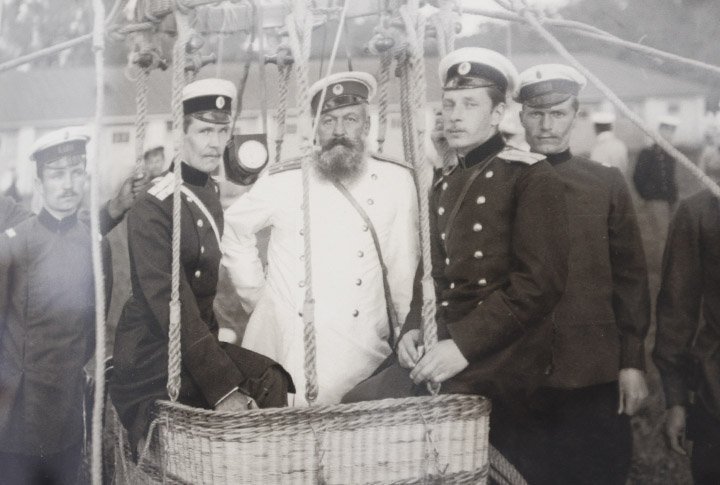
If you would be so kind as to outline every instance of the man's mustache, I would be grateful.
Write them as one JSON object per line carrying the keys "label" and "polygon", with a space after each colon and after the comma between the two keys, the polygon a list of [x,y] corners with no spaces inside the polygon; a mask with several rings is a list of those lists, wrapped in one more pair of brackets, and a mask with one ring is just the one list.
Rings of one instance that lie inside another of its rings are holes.
{"label": "man's mustache", "polygon": [[61,197],[73,197],[78,196],[77,192],[76,192],[73,190],[66,190],[62,192]]}
{"label": "man's mustache", "polygon": [[332,139],[325,145],[325,149],[328,150],[333,148],[336,146],[343,146],[347,148],[355,148],[355,143],[348,138],[344,137],[338,137]]}

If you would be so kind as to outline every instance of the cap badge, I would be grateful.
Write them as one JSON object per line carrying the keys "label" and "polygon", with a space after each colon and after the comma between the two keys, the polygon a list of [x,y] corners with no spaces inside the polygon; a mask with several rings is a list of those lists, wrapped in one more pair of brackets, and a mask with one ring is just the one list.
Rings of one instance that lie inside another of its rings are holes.
{"label": "cap badge", "polygon": [[223,108],[225,105],[225,101],[224,97],[220,96],[219,95],[216,99],[215,106],[216,104],[217,109],[223,109]]}
{"label": "cap badge", "polygon": [[344,88],[342,84],[335,84],[332,88],[332,90],[333,94],[337,96],[341,95],[344,91]]}
{"label": "cap badge", "polygon": [[458,67],[458,71],[457,69],[458,74],[462,75],[462,76],[466,75],[470,72],[471,68],[471,64],[468,62],[462,62]]}
{"label": "cap badge", "polygon": [[536,71],[536,78],[538,79],[542,79],[542,75],[541,71],[537,70],[539,71]]}

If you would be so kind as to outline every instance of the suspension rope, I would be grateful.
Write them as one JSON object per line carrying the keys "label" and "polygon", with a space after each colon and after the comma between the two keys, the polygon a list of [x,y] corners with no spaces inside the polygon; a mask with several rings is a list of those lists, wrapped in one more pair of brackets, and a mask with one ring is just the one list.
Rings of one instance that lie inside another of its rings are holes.
{"label": "suspension rope", "polygon": [[312,288],[312,257],[310,231],[310,197],[309,190],[310,166],[313,154],[313,130],[308,130],[311,119],[309,108],[310,101],[308,63],[313,23],[313,18],[304,2],[300,1],[294,3],[293,11],[287,18],[290,47],[295,60],[294,66],[298,91],[299,117],[299,126],[302,137],[302,143],[301,147],[302,157],[301,167],[302,173],[303,201],[302,205],[303,213],[303,239],[304,243],[305,283],[306,288],[302,314],[304,325],[304,335],[305,357],[304,362],[306,383],[306,400],[311,405],[317,398],[318,393],[317,372],[315,357],[316,351],[316,338],[314,324],[314,300]]}
{"label": "suspension rope", "polygon": [[[718,66],[674,54],[640,44],[621,39],[607,32],[581,22],[557,19],[543,18],[542,23],[551,26],[564,28],[579,35],[595,39],[645,54],[687,65],[712,73],[716,75],[720,74],[720,67]],[[474,7],[462,7],[462,13],[509,21],[515,21],[521,23],[529,23],[525,14],[510,12],[500,12]]]}
{"label": "suspension rope", "polygon": [[378,124],[377,147],[377,152],[382,153],[387,134],[387,115],[389,103],[388,100],[389,95],[390,73],[392,62],[392,55],[388,50],[381,54],[379,74],[378,75]]}
{"label": "suspension rope", "polygon": [[186,14],[179,7],[175,12],[175,17],[177,28],[177,37],[173,51],[173,69],[172,100],[174,147],[174,179],[172,235],[172,264],[169,330],[168,359],[168,382],[167,387],[169,398],[174,402],[178,399],[181,382],[181,314],[180,289],[181,211],[180,189],[182,184],[181,159],[180,154],[183,141],[183,116],[182,93],[186,81],[185,64],[186,45],[189,37],[189,22]]}
{"label": "suspension rope", "polygon": [[147,107],[149,84],[150,67],[142,68],[136,78],[136,109],[135,130],[136,128],[135,151],[136,158],[135,163],[135,175],[139,176],[144,173],[144,145],[146,136],[147,120]]}
{"label": "suspension rope", "polygon": [[92,172],[90,188],[90,218],[92,253],[95,293],[95,349],[94,394],[92,426],[91,478],[93,485],[100,485],[102,481],[102,429],[105,387],[105,285],[102,258],[102,250],[99,219],[99,204],[100,140],[102,117],[104,109],[104,85],[105,81],[104,58],[104,30],[105,8],[102,0],[93,0],[92,4],[94,17],[93,42],[96,90],[94,130],[94,145],[92,161]]}
{"label": "suspension rope", "polygon": [[275,153],[275,163],[279,163],[281,159],[281,154],[282,146],[286,133],[286,124],[288,97],[290,78],[292,71],[292,66],[283,62],[278,57],[278,103],[275,116],[276,124]]}
{"label": "suspension rope", "polygon": [[542,26],[533,12],[528,10],[523,13],[527,21],[564,59],[579,71],[599,89],[621,113],[629,119],[656,142],[660,147],[677,160],[709,189],[716,197],[720,197],[720,187],[687,157],[666,140],[654,129],[650,127],[636,114],[611,90],[596,76],[581,64],[549,31]]}

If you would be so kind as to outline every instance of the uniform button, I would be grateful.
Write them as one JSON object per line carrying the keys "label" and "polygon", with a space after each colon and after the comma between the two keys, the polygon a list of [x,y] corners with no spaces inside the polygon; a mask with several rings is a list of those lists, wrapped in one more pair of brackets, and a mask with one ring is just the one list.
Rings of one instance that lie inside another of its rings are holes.
{"label": "uniform button", "polygon": [[486,202],[486,197],[484,196],[480,196],[476,199],[476,203],[479,205],[485,204]]}
{"label": "uniform button", "polygon": [[204,246],[201,246],[200,250],[201,254],[204,254],[205,253],[205,249]]}
{"label": "uniform button", "polygon": [[203,227],[204,224],[202,220],[200,219],[198,219],[197,224],[198,227]]}
{"label": "uniform button", "polygon": [[377,174],[373,173],[371,175],[371,179],[373,180],[377,180],[378,177]]}
{"label": "uniform button", "polygon": [[445,264],[448,265],[450,264],[450,259],[448,258],[445,259]]}
{"label": "uniform button", "polygon": [[367,201],[368,206],[369,205],[373,205],[374,204],[374,200],[371,198],[370,197]]}
{"label": "uniform button", "polygon": [[442,190],[446,190],[448,186],[448,183],[447,182],[443,182],[442,186]]}
{"label": "uniform button", "polygon": [[219,187],[217,186],[214,187],[216,193],[220,192],[219,191]]}
{"label": "uniform button", "polygon": [[360,258],[362,258],[364,255],[363,250],[362,252],[361,250],[357,252],[357,256]]}
{"label": "uniform button", "polygon": [[366,224],[365,223],[362,227],[362,230],[365,232],[367,232],[369,229],[368,225]]}
{"label": "uniform button", "polygon": [[455,284],[453,281],[450,285],[450,289],[454,289],[455,288]]}
{"label": "uniform button", "polygon": [[484,278],[483,278],[478,281],[479,286],[483,286],[481,287],[487,286],[487,280]]}
{"label": "uniform button", "polygon": [[300,280],[302,281],[299,281],[298,285],[301,289],[302,288],[306,285],[305,284],[304,280]]}
{"label": "uniform button", "polygon": [[304,236],[304,230],[302,229],[299,230],[299,235],[302,236]]}
{"label": "uniform button", "polygon": [[478,223],[475,223],[473,226],[473,230],[474,232],[478,232],[482,231],[482,224]]}
{"label": "uniform button", "polygon": [[438,212],[439,215],[443,215],[445,211],[444,207],[439,207],[437,212]]}
{"label": "uniform button", "polygon": [[491,170],[487,172],[486,171],[485,177],[488,178],[488,179],[493,177],[494,176],[494,172]]}
{"label": "uniform button", "polygon": [[482,251],[479,250],[474,252],[474,257],[475,259],[479,259],[483,258],[484,255]]}
{"label": "uniform button", "polygon": [[362,284],[362,279],[358,278],[355,283],[357,286],[361,286]]}
{"label": "uniform button", "polygon": [[359,314],[359,312],[356,308],[352,313],[353,317],[357,317]]}
{"label": "uniform button", "polygon": [[449,304],[449,302],[447,301],[442,301],[441,304],[442,307],[447,307]]}
{"label": "uniform button", "polygon": [[441,233],[440,237],[441,237],[442,240],[445,240],[446,239],[446,235],[445,233]]}
{"label": "uniform button", "polygon": [[201,276],[201,272],[200,270],[196,270],[194,274],[195,278],[199,278]]}
{"label": "uniform button", "polygon": [[300,255],[299,259],[302,261],[304,261],[305,257],[305,255],[303,254],[301,255]]}

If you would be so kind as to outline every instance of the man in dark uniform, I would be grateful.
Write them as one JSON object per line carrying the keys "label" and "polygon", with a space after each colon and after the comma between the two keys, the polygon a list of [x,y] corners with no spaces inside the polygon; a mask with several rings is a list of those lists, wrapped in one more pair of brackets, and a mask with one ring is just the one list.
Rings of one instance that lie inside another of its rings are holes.
{"label": "man in dark uniform", "polygon": [[[657,335],[653,358],[661,374],[668,411],[665,430],[671,449],[685,455],[683,440],[687,421],[688,436],[693,442],[691,461],[693,478],[696,485],[720,484],[720,373],[720,200],[707,189],[681,202],[672,222],[665,250],[662,275],[662,284],[657,303]],[[716,181],[720,181],[720,169],[707,172]],[[704,324],[700,324],[702,311]]]}
{"label": "man in dark uniform", "polygon": [[67,129],[47,134],[37,141],[32,156],[36,163],[43,204],[40,214],[28,218],[5,231],[0,240],[0,481],[9,484],[47,483],[73,484],[77,481],[83,435],[83,410],[84,366],[94,352],[94,283],[91,259],[91,239],[89,227],[77,217],[87,177],[85,169],[87,137]]}
{"label": "man in dark uniform", "polygon": [[[662,201],[671,206],[677,201],[678,190],[675,175],[676,160],[668,154],[656,143],[651,146],[644,148],[639,154],[633,176],[633,180],[638,193],[643,200],[650,201]],[[677,118],[670,116],[665,116],[660,120],[658,131],[662,137],[671,143],[678,124]]]}
{"label": "man in dark uniform", "polygon": [[[185,134],[182,155],[182,186],[181,269],[180,284],[182,367],[180,401],[191,406],[231,411],[247,409],[254,399],[261,407],[286,405],[288,390],[293,388],[290,378],[276,362],[247,350],[220,343],[217,338],[218,326],[213,310],[221,254],[219,244],[223,229],[223,217],[218,186],[209,175],[218,167],[228,138],[235,87],[231,82],[218,79],[206,79],[189,84],[183,91],[184,129]],[[172,224],[174,176],[171,170],[139,198],[128,214],[128,232],[132,293],[123,310],[115,337],[114,368],[109,387],[111,398],[134,446],[145,436],[152,417],[152,407],[156,400],[167,399],[169,305],[171,293]]]}
{"label": "man in dark uniform", "polygon": [[521,73],[517,100],[523,105],[520,116],[531,150],[545,155],[562,182],[568,210],[570,235],[569,272],[565,292],[553,312],[553,372],[548,382],[533,395],[526,445],[535,449],[535,461],[526,464],[522,471],[530,484],[625,484],[633,449],[629,416],[635,413],[648,393],[644,373],[644,340],[649,326],[650,306],[646,266],[641,239],[630,194],[621,170],[571,154],[569,147],[570,137],[578,112],[578,94],[587,81],[571,66],[547,64],[533,67]]}
{"label": "man in dark uniform", "polygon": [[406,395],[424,391],[426,382],[442,384],[442,392],[480,394],[493,398],[490,439],[513,463],[522,450],[514,439],[522,426],[517,417],[524,396],[545,377],[551,366],[552,323],[545,318],[559,300],[565,285],[567,270],[567,215],[561,184],[543,156],[506,147],[498,128],[504,113],[507,92],[513,92],[518,76],[510,61],[496,52],[480,48],[463,48],[449,54],[441,61],[439,71],[443,94],[443,109],[434,136],[437,145],[447,143],[457,154],[458,165],[444,168],[434,183],[431,204],[431,234],[433,250],[433,268],[439,306],[437,312],[439,343],[424,354],[419,330],[408,330],[398,345],[399,366],[395,365],[362,384],[346,397],[347,401]]}

